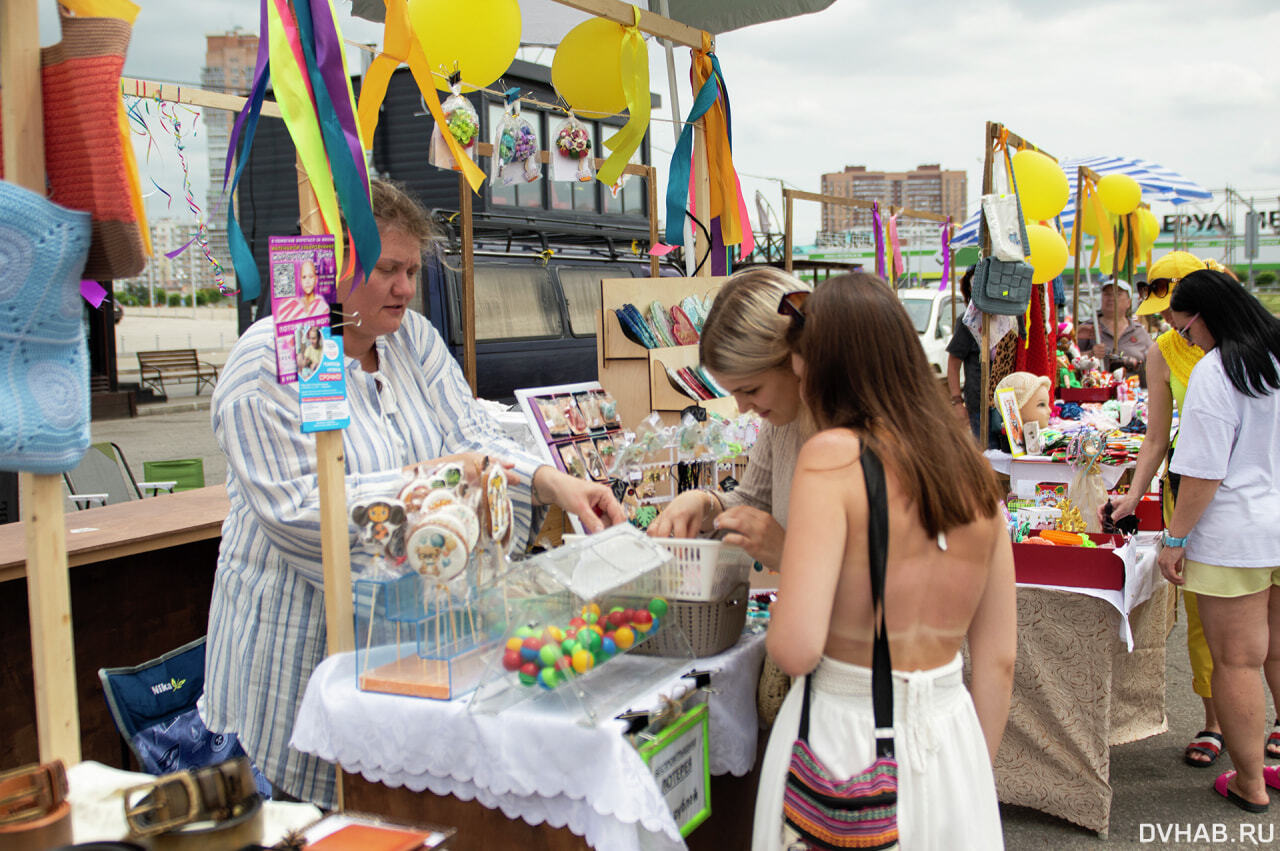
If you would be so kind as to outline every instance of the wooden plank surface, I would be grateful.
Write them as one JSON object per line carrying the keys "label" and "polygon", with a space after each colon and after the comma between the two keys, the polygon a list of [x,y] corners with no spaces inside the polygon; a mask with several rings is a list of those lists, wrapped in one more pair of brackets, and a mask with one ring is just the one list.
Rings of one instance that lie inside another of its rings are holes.
{"label": "wooden plank surface", "polygon": [[[75,566],[94,563],[197,541],[220,537],[222,523],[229,511],[229,501],[223,484],[74,512],[66,514],[67,524],[66,545],[69,565]],[[0,583],[24,577],[26,559],[25,522],[0,525]]]}

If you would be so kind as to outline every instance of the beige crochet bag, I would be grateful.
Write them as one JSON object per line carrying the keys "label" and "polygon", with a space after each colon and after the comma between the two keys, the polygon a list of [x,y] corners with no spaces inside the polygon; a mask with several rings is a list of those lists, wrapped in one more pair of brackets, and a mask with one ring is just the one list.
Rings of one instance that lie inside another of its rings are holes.
{"label": "beige crochet bag", "polygon": [[758,682],[756,699],[759,723],[762,728],[767,728],[772,726],[780,708],[792,685],[792,678],[785,674],[770,657],[766,654]]}

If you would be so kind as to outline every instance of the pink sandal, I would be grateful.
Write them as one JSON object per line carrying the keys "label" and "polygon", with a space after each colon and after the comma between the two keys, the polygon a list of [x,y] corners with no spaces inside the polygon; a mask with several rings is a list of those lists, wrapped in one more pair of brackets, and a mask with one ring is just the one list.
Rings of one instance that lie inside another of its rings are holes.
{"label": "pink sandal", "polygon": [[1277,718],[1273,729],[1268,737],[1264,747],[1265,757],[1273,759],[1280,759],[1280,718]]}
{"label": "pink sandal", "polygon": [[[1217,776],[1212,788],[1215,792],[1225,798],[1231,803],[1243,810],[1253,814],[1263,814],[1269,810],[1269,804],[1261,804],[1249,801],[1230,789],[1227,784],[1238,774],[1234,769]],[[1272,784],[1273,779],[1280,785],[1280,777],[1273,778],[1264,771],[1264,778],[1268,786]]]}

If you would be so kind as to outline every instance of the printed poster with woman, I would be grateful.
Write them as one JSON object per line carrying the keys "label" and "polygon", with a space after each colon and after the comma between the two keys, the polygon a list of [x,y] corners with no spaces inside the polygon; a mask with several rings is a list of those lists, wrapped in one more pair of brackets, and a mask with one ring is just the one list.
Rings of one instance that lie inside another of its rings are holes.
{"label": "printed poster with woman", "polygon": [[271,304],[275,325],[277,376],[279,383],[290,383],[314,373],[321,361],[320,328],[329,326],[329,307],[336,299],[336,259],[332,234],[303,236],[270,236],[269,241],[269,263],[271,271]]}

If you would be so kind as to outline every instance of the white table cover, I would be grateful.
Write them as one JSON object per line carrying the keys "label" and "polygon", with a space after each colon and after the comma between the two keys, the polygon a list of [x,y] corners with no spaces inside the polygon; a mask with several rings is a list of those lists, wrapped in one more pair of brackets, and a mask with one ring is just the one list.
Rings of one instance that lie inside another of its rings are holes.
{"label": "white table cover", "polygon": [[[1031,496],[1036,482],[1053,482],[1070,483],[1075,476],[1076,470],[1068,463],[1054,461],[1048,456],[1022,456],[1016,459],[1007,452],[992,449],[983,452],[994,470],[1010,476],[1012,489],[1019,497]],[[1109,490],[1114,488],[1126,469],[1134,468],[1135,463],[1131,461],[1123,465],[1098,464],[1105,487]],[[1032,490],[1025,494],[1020,491],[1020,486],[1029,486]]]}
{"label": "white table cover", "polygon": [[1160,572],[1156,562],[1158,548],[1156,544],[1160,532],[1141,532],[1129,543],[1133,548],[1133,557],[1125,560],[1125,581],[1123,590],[1101,589],[1083,587],[1019,583],[1018,587],[1041,588],[1066,591],[1091,596],[1111,603],[1121,615],[1119,631],[1131,653],[1134,648],[1134,638],[1130,623],[1129,616],[1133,609],[1151,597],[1155,590],[1166,582]]}
{"label": "white table cover", "polygon": [[[299,750],[311,753],[377,783],[473,800],[529,823],[566,827],[601,851],[685,848],[673,817],[637,751],[623,738],[624,723],[611,718],[592,728],[579,725],[577,713],[522,703],[493,716],[467,711],[466,699],[439,701],[365,692],[356,688],[353,653],[326,658],[311,677],[298,714],[291,744]],[[764,653],[764,633],[745,635],[734,647],[720,655],[694,661],[690,667],[714,671],[710,699],[710,771],[744,776],[754,765],[758,725],[755,707],[756,682]],[[660,708],[659,695],[672,693],[684,680],[675,677],[632,702],[635,709]]]}

